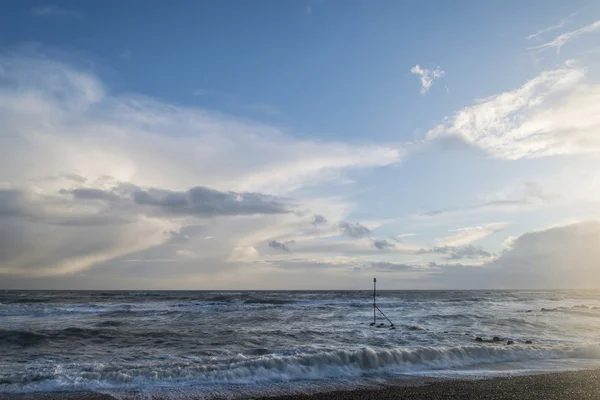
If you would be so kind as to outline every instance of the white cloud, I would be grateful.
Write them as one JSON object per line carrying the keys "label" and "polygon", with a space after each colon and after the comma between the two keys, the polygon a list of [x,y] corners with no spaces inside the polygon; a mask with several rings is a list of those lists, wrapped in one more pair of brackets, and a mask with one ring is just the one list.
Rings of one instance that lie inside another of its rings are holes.
{"label": "white cloud", "polygon": [[508,248],[500,257],[482,266],[473,267],[467,266],[438,266],[439,271],[431,277],[433,281],[442,282],[446,285],[459,288],[532,289],[543,288],[548,289],[569,288],[597,288],[600,284],[600,269],[597,264],[600,257],[600,221],[591,220],[528,233],[516,238],[510,238],[507,244]]}
{"label": "white cloud", "polygon": [[502,242],[502,246],[508,249],[514,248],[515,242],[517,238],[513,236],[509,236]]}
{"label": "white cloud", "polygon": [[547,43],[543,44],[539,46],[532,47],[529,49],[536,49],[543,50],[551,48],[556,48],[558,54],[562,47],[567,43],[586,33],[591,33],[600,30],[600,19],[591,24],[577,30],[568,32],[560,35],[553,40]]}
{"label": "white cloud", "polygon": [[464,108],[451,117],[447,117],[444,122],[428,132],[427,139],[432,139],[455,136],[474,146],[478,147],[496,157],[508,159],[528,158],[564,154],[579,154],[600,151],[600,137],[596,134],[600,128],[600,85],[586,84],[584,80],[586,72],[583,68],[565,67],[543,72],[517,89],[481,100],[475,105]]}
{"label": "white cloud", "polygon": [[492,234],[503,230],[507,225],[507,223],[490,223],[484,225],[465,227],[454,230],[455,233],[446,237],[436,239],[438,246],[449,246],[453,247],[458,246],[464,246],[488,236]]}
{"label": "white cloud", "polygon": [[[176,268],[184,268],[187,274],[219,274],[259,262],[268,255],[257,250],[261,243],[286,236],[302,236],[303,230],[317,229],[315,237],[342,233],[326,224],[314,226],[314,214],[323,216],[322,222],[343,220],[349,208],[342,199],[310,197],[310,186],[342,179],[350,171],[399,163],[405,152],[399,145],[355,144],[297,139],[278,128],[200,109],[169,104],[142,96],[113,94],[99,79],[90,73],[44,57],[0,56],[0,119],[3,125],[0,140],[0,184],[6,197],[0,201],[0,234],[3,239],[0,273],[11,275],[44,276],[71,273],[102,264],[102,268],[114,268],[126,259],[131,263],[154,260],[148,272],[164,267],[158,260],[178,260]],[[291,212],[255,213],[259,197],[272,205],[284,201]],[[303,188],[304,197],[289,198],[292,191]]]}
{"label": "white cloud", "polygon": [[[569,22],[569,18],[565,18],[560,20],[557,24],[541,29],[538,31],[534,33],[527,36],[526,39],[530,40],[535,39],[537,40],[541,36],[549,32],[559,29],[563,27]],[[575,13],[570,16],[571,17],[575,15]]]}
{"label": "white cloud", "polygon": [[558,24],[550,26],[551,27],[544,28],[534,33],[527,36],[526,39],[536,39],[540,36],[548,32],[561,28],[565,25],[566,21],[567,20],[561,20]]}
{"label": "white cloud", "polygon": [[83,13],[75,10],[60,8],[54,5],[49,5],[51,6],[46,6],[36,7],[31,10],[31,14],[35,16],[44,17],[66,17],[83,18]]}
{"label": "white cloud", "polygon": [[410,72],[420,76],[421,84],[421,93],[423,94],[427,93],[433,84],[435,80],[441,78],[445,73],[439,66],[432,70],[421,68],[418,64],[411,68]]}
{"label": "white cloud", "polygon": [[[600,270],[597,263],[600,256],[600,221],[592,220],[530,232],[506,241],[507,248],[499,255],[490,253],[481,248],[468,245],[461,247],[436,248],[421,250],[421,254],[438,254],[442,256],[443,263],[427,262],[411,259],[403,261],[372,258],[366,259],[360,256],[305,257],[285,260],[274,260],[268,263],[275,268],[289,270],[310,271],[315,287],[324,287],[319,283],[324,280],[329,284],[337,272],[347,285],[363,284],[365,277],[375,272],[391,272],[385,279],[388,287],[409,288],[511,289],[597,288],[600,283]],[[461,260],[468,263],[452,262]]]}
{"label": "white cloud", "polygon": [[15,89],[7,85],[0,93],[0,113],[4,122],[3,148],[14,150],[5,155],[5,166],[0,173],[0,180],[19,185],[24,179],[38,179],[42,176],[61,175],[68,171],[76,173],[93,182],[111,177],[117,181],[172,190],[186,190],[194,186],[205,186],[220,190],[253,191],[277,194],[338,178],[341,170],[382,166],[398,162],[405,152],[399,145],[357,145],[296,139],[271,126],[244,121],[199,109],[180,107],[141,97],[118,97],[110,95],[101,83],[93,76],[52,61],[3,58],[0,62],[0,77],[6,82],[13,82]]}
{"label": "white cloud", "polygon": [[403,239],[404,238],[417,236],[417,234],[415,233],[403,233],[405,234],[401,234],[393,235],[391,238],[396,241],[401,242]]}

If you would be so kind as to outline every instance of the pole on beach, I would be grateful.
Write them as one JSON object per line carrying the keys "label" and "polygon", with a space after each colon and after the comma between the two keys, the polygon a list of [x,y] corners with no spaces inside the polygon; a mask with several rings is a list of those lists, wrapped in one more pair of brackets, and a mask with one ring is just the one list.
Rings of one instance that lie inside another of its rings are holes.
{"label": "pole on beach", "polygon": [[377,307],[376,300],[376,284],[377,282],[375,277],[373,280],[374,287],[373,292],[373,322],[369,324],[372,326],[380,327],[385,325],[383,323],[378,326],[376,321],[377,311],[379,311],[382,315],[390,324],[390,329],[395,329],[395,327],[391,320]]}
{"label": "pole on beach", "polygon": [[376,313],[377,309],[376,304],[376,278],[374,278],[373,281],[374,285],[373,298],[373,315],[374,319],[372,324],[370,325],[376,325]]}

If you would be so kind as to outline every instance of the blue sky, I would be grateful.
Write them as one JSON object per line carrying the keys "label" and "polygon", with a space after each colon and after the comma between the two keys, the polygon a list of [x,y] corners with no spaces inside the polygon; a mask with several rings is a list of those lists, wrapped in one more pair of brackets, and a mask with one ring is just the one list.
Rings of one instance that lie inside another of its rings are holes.
{"label": "blue sky", "polygon": [[600,6],[596,1],[462,2],[322,1],[107,2],[91,1],[9,2],[0,16],[0,114],[3,119],[0,191],[0,235],[6,244],[0,263],[0,288],[245,288],[358,288],[367,277],[384,274],[391,288],[600,287],[593,256],[600,235],[599,218],[600,116]]}

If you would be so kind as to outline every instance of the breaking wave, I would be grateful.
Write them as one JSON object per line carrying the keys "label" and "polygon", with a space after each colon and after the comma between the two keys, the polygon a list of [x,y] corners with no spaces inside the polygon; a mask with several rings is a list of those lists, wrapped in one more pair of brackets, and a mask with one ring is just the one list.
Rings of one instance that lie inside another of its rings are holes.
{"label": "breaking wave", "polygon": [[9,391],[66,390],[126,389],[140,386],[166,386],[184,383],[191,385],[202,385],[218,383],[243,383],[263,384],[283,382],[320,380],[336,378],[348,379],[364,376],[383,376],[394,374],[407,374],[431,370],[441,370],[501,362],[567,358],[600,358],[600,347],[583,347],[577,348],[542,346],[473,345],[473,346],[397,348],[388,350],[368,348],[287,355],[246,356],[240,354],[232,358],[220,359],[176,360],[158,365],[146,365],[93,364],[61,366],[59,375],[47,374],[41,379],[32,380],[25,376],[13,377],[4,383]]}
{"label": "breaking wave", "polygon": [[[600,347],[585,344],[598,344],[600,293],[510,292],[383,292],[378,304],[397,329],[373,329],[372,292],[0,292],[0,397],[7,392],[62,390],[103,391],[114,393],[146,391],[159,399],[192,387],[203,399],[213,389],[227,399],[226,390],[248,393],[247,388],[270,388],[255,397],[260,397],[276,386],[285,393],[312,385],[322,391],[326,385],[362,385],[400,376],[449,375],[494,370],[524,371],[541,366],[559,370],[576,365],[600,365]],[[504,337],[502,343],[477,342],[476,337],[489,338]],[[166,396],[154,395],[163,388]],[[388,322],[377,314],[377,322]],[[566,298],[554,301],[558,294]]]}

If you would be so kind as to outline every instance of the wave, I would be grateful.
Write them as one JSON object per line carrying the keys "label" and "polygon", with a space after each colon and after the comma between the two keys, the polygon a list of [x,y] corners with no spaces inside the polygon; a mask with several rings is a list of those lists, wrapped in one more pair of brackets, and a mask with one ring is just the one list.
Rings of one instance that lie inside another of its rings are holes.
{"label": "wave", "polygon": [[27,304],[46,303],[50,303],[54,301],[53,299],[35,298],[20,298],[16,299],[10,299],[5,302],[8,304]]}
{"label": "wave", "polygon": [[227,303],[235,300],[237,296],[231,295],[215,295],[213,296],[207,297],[205,300],[209,302],[225,302]]}
{"label": "wave", "polygon": [[458,303],[480,302],[485,302],[490,301],[490,299],[485,297],[465,297],[461,298],[455,298],[440,300],[441,302]]}
{"label": "wave", "polygon": [[23,347],[35,345],[41,343],[47,339],[47,336],[43,334],[34,332],[17,330],[8,330],[0,329],[0,348],[4,346],[19,346]]}
{"label": "wave", "polygon": [[122,326],[127,324],[126,322],[122,321],[110,320],[106,320],[108,321],[104,321],[96,323],[94,326],[99,327],[117,327]]}
{"label": "wave", "polygon": [[[149,340],[158,339],[180,341],[181,345],[186,340],[194,339],[187,333],[183,333],[171,330],[138,330],[118,329],[118,327],[132,325],[126,322],[110,320],[96,323],[93,328],[75,327],[69,327],[61,329],[48,329],[35,331],[29,330],[12,330],[0,329],[0,350],[4,347],[27,347],[39,345],[54,344],[61,346],[67,344],[89,344],[100,345],[117,341],[120,346],[147,344]],[[222,334],[234,332],[220,330]]]}
{"label": "wave", "polygon": [[570,307],[562,306],[551,308],[541,308],[539,312],[567,312],[578,313],[586,315],[594,315],[594,314],[598,315],[600,312],[600,307],[596,306],[590,306],[583,304],[579,305],[575,305]]}
{"label": "wave", "polygon": [[503,362],[551,359],[580,358],[600,359],[600,347],[573,348],[553,346],[489,345],[472,345],[468,346],[377,349],[370,348],[302,353],[291,355],[260,355],[265,349],[246,355],[241,354],[229,359],[203,358],[192,362],[188,359],[166,363],[136,363],[132,365],[107,364],[81,365],[70,364],[70,368],[60,369],[60,375],[52,376],[42,382],[33,382],[25,378],[13,380],[14,384],[4,388],[0,385],[0,390],[17,391],[42,390],[70,390],[123,389],[148,386],[195,385],[238,383],[266,384],[282,382],[315,381],[340,378],[346,379],[416,373],[432,370],[442,370]]}
{"label": "wave", "polygon": [[488,318],[484,315],[473,314],[454,313],[456,314],[434,314],[424,315],[423,318],[430,320],[440,320],[444,321],[448,320],[453,321],[465,320],[480,319],[484,319]]}
{"label": "wave", "polygon": [[98,337],[104,340],[111,340],[115,338],[110,331],[99,329],[73,327],[69,327],[58,330],[33,331],[21,330],[0,330],[0,348],[7,346],[15,346],[26,347],[38,345],[50,340],[86,339],[94,338]]}
{"label": "wave", "polygon": [[277,305],[292,304],[296,302],[295,300],[273,299],[253,298],[255,299],[249,299],[244,301],[244,304],[258,304]]}

